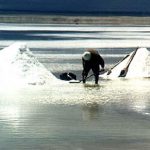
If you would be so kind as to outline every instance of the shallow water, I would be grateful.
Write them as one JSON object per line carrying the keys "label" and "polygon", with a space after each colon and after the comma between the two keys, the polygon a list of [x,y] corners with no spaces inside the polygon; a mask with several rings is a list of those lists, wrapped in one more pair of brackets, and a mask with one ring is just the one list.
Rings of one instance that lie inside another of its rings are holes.
{"label": "shallow water", "polygon": [[[113,150],[135,150],[149,150],[150,146],[150,112],[149,91],[150,79],[134,79],[100,80],[99,86],[93,86],[93,78],[85,85],[78,83],[72,83],[60,82],[56,83],[52,82],[45,85],[30,85],[20,88],[8,86],[9,87],[0,87],[0,149],[15,150],[33,149],[34,150],[42,149],[47,150],[100,150],[110,149]],[[67,71],[77,74],[77,78],[80,79],[82,67],[80,57],[84,50],[84,45],[89,39],[93,41],[96,48],[100,51],[106,62],[106,67],[109,68],[128,53],[135,49],[130,44],[124,48],[114,48],[100,47],[99,43],[101,43],[104,37],[108,39],[110,43],[116,40],[113,35],[118,35],[122,36],[126,34],[131,37],[137,42],[141,39],[144,40],[146,34],[150,34],[150,27],[96,27],[90,26],[86,27],[82,26],[77,28],[70,25],[57,26],[49,25],[44,26],[38,25],[27,25],[5,24],[1,24],[0,29],[2,33],[0,36],[1,44],[1,48],[15,41],[26,41],[28,46],[39,60],[48,70],[53,72],[58,78],[60,73]],[[61,46],[64,41],[70,40],[71,36],[74,43],[78,43],[75,45],[73,44],[65,47],[65,43],[62,48]],[[62,44],[56,46],[52,45],[54,41]],[[96,40],[93,37],[100,35]],[[120,43],[123,40],[120,36]],[[132,40],[128,39],[132,44]],[[97,45],[97,39],[99,42]],[[37,46],[37,40],[39,44]],[[86,45],[87,47],[91,45]]]}
{"label": "shallow water", "polygon": [[[1,149],[76,149],[119,149],[149,149],[149,145],[150,135],[149,131],[150,125],[150,116],[149,89],[148,91],[149,84],[149,80],[145,79],[146,80],[124,81],[101,81],[101,85],[98,87],[93,87],[91,83],[85,86],[81,84],[75,85],[67,84],[55,85],[51,88],[46,86],[38,87],[30,87],[7,92],[8,96],[1,92],[0,111],[1,138],[0,143]],[[137,85],[141,85],[138,88]]]}

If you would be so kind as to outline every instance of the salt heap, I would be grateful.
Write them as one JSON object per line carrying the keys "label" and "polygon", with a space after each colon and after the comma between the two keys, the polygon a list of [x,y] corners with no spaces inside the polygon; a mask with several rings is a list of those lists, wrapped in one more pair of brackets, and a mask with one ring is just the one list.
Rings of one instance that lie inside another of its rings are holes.
{"label": "salt heap", "polygon": [[[150,52],[145,48],[139,48],[132,52],[120,62],[116,65],[110,70],[104,74],[102,75],[100,75],[100,77],[107,78],[109,79],[121,77],[128,78],[137,78],[150,77]],[[126,73],[124,74],[123,72],[125,69]]]}
{"label": "salt heap", "polygon": [[57,81],[56,77],[51,73],[35,58],[33,54],[26,45],[25,43],[15,43],[5,48],[0,51],[0,84],[3,85],[14,85],[16,86],[25,84],[40,85],[38,84],[42,85],[48,82],[50,82]]}

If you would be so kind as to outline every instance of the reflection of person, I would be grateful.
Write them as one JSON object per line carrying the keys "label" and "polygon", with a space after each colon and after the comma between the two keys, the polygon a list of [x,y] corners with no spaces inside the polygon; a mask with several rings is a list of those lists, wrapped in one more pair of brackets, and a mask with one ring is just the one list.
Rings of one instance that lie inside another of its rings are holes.
{"label": "reflection of person", "polygon": [[82,75],[83,83],[87,82],[86,81],[87,76],[90,70],[92,69],[93,72],[95,77],[95,84],[98,84],[99,76],[100,69],[99,65],[101,65],[102,70],[104,70],[104,66],[105,64],[103,59],[98,52],[99,51],[97,51],[93,49],[89,49],[85,52],[84,52],[82,57],[83,69]]}
{"label": "reflection of person", "polygon": [[88,103],[82,106],[82,116],[83,120],[89,120],[98,119],[103,112],[104,111],[103,108],[104,107],[102,107],[98,104],[95,102],[91,103]]}

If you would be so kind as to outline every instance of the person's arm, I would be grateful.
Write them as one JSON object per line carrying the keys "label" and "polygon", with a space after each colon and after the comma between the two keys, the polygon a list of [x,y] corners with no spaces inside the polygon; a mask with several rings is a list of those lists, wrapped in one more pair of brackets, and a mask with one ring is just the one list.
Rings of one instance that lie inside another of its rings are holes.
{"label": "person's arm", "polygon": [[82,75],[84,74],[85,62],[85,61],[82,57],[82,64],[83,68]]}
{"label": "person's arm", "polygon": [[105,66],[105,64],[104,59],[99,55],[99,63],[101,66],[103,70]]}
{"label": "person's arm", "polygon": [[85,66],[85,61],[82,57],[82,60],[83,70]]}
{"label": "person's arm", "polygon": [[82,63],[83,67],[82,74],[82,80],[84,84],[85,82],[85,61],[82,57]]}

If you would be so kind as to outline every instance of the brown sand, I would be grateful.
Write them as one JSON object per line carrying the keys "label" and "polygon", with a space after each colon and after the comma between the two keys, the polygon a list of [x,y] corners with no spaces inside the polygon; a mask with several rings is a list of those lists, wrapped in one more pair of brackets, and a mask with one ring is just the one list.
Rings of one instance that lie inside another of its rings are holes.
{"label": "brown sand", "polygon": [[150,25],[150,17],[143,17],[125,16],[107,16],[109,17],[103,16],[71,16],[53,15],[17,15],[11,14],[13,15],[0,15],[0,23],[29,23],[54,24],[92,24],[109,25]]}

